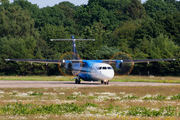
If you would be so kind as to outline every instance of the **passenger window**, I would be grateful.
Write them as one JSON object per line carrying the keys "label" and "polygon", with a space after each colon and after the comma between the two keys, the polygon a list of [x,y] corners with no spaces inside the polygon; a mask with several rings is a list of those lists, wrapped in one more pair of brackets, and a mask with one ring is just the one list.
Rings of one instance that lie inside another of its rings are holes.
{"label": "passenger window", "polygon": [[103,67],[103,69],[108,69],[105,67]]}

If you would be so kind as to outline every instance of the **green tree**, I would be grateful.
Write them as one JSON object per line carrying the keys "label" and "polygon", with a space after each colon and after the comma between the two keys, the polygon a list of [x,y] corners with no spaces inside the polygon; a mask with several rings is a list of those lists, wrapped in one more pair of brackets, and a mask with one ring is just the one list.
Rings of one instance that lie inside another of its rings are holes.
{"label": "green tree", "polygon": [[76,11],[77,10],[81,7],[79,6],[75,6],[74,4],[67,1],[62,1],[64,2],[61,2],[57,5],[64,6],[65,6],[72,9]]}
{"label": "green tree", "polygon": [[102,7],[104,8],[112,14],[112,12],[115,16],[116,20],[115,21],[111,21],[115,23],[112,24],[118,23],[116,24],[118,25],[120,21],[128,20],[128,17],[126,11],[127,13],[127,7],[131,1],[132,0],[89,0],[88,2],[88,6],[95,4],[97,4]]}
{"label": "green tree", "polygon": [[120,52],[120,50],[114,47],[101,46],[99,49],[94,52],[93,60],[94,59],[98,59],[96,60],[100,59],[98,60],[107,59],[111,59],[113,55],[119,52]]}
{"label": "green tree", "polygon": [[102,22],[103,25],[105,26],[104,29],[114,29],[117,24],[116,22],[118,22],[115,16],[112,12],[109,12],[104,8],[100,6],[96,3],[92,3],[90,6],[84,5],[80,10],[79,8],[75,14],[74,19],[76,19],[76,23],[78,27],[79,30],[83,29],[83,27],[87,26],[91,26],[95,23]]}
{"label": "green tree", "polygon": [[75,33],[75,29],[74,28],[75,24],[75,20],[73,19],[75,12],[75,10],[65,4],[59,4],[61,5],[56,5],[56,7],[61,8],[59,9],[63,10],[65,16],[65,20],[63,22],[63,26],[67,28],[65,29],[69,29],[68,30],[71,34]]}
{"label": "green tree", "polygon": [[80,42],[78,46],[77,44],[77,48],[82,58],[87,59],[92,59],[91,56],[92,58],[94,54],[93,53],[102,46],[105,45],[109,46],[108,45],[108,43],[112,42],[108,40],[108,37],[110,33],[111,35],[111,31],[107,30],[103,30],[104,26],[101,22],[99,23],[93,23],[95,24],[91,27],[87,26],[81,31],[80,37],[81,36],[86,39],[95,39],[95,41]]}
{"label": "green tree", "polygon": [[155,15],[157,11],[159,11],[163,12],[163,14],[176,12],[177,11],[176,6],[173,5],[173,4],[166,2],[163,0],[150,0],[146,1],[143,5],[146,11],[146,13],[152,17],[154,16],[154,13]]}
{"label": "green tree", "polygon": [[35,23],[35,28],[36,28],[40,27],[38,25],[40,24],[37,22],[40,22],[40,20],[38,20],[40,13],[41,15],[41,10],[39,8],[37,4],[31,4],[33,3],[26,1],[28,0],[15,0],[13,4],[13,5],[17,6],[15,5],[19,5],[23,10],[28,10],[28,11],[33,19],[34,19]]}
{"label": "green tree", "polygon": [[116,40],[115,43],[115,44],[121,51],[130,53],[132,51],[128,48],[130,47],[133,48],[142,40],[139,40],[139,39],[135,41],[134,39],[136,34],[136,31],[140,26],[141,25],[135,22],[129,21],[126,22],[125,21],[123,25],[116,28],[113,33],[113,36],[117,37],[119,39],[114,39]]}
{"label": "green tree", "polygon": [[5,3],[9,3],[9,0],[0,0],[0,3],[4,4]]}
{"label": "green tree", "polygon": [[[150,41],[145,38],[142,41],[139,45],[139,46],[134,49],[134,54],[133,58],[140,59],[160,59],[173,58],[177,59],[179,58],[175,55],[179,52],[179,46],[175,44],[172,40],[173,39],[169,39],[168,36],[161,34],[156,38],[151,38],[151,40]],[[174,71],[176,71],[172,68],[176,65],[174,64],[179,64],[178,62],[172,63],[174,62],[169,61],[171,62],[156,62],[152,63],[149,65],[145,64],[142,66],[143,64],[141,64],[135,65],[135,67],[133,71],[134,75],[136,73],[137,75],[140,71],[143,75],[142,71],[146,71],[145,75],[146,73],[147,75],[147,71],[149,71],[152,73],[150,74],[159,75],[172,75],[171,73]],[[175,72],[174,74],[176,74]]]}
{"label": "green tree", "polygon": [[63,23],[66,19],[65,18],[64,11],[60,9],[60,8],[56,6],[51,7],[47,6],[49,7],[45,7],[41,9],[41,13],[38,17],[37,19],[36,17],[37,21],[37,26],[38,28],[43,27],[47,24],[50,24],[55,26],[57,26],[55,25],[60,26],[65,24]]}
{"label": "green tree", "polygon": [[34,21],[31,17],[28,11],[26,10],[20,10],[22,9],[18,6],[13,6],[6,9],[5,8],[1,6],[0,9],[1,13],[0,11],[0,37],[8,36],[13,37],[24,37],[28,35],[36,37],[38,37],[39,34],[38,33],[34,27]]}
{"label": "green tree", "polygon": [[175,5],[178,11],[179,10],[180,12],[180,1],[178,0],[163,0],[166,2],[169,4],[169,3]]}
{"label": "green tree", "polygon": [[128,14],[130,18],[135,19],[140,19],[144,17],[145,17],[146,13],[144,8],[142,4],[141,5],[141,1],[137,0],[132,0],[131,2],[127,7],[127,14]]}
{"label": "green tree", "polygon": [[[140,27],[136,30],[135,35],[135,40],[139,40],[144,38],[145,36],[149,41],[150,39],[151,38],[158,38],[156,37],[160,35],[160,34],[165,32],[164,29],[164,25],[162,24],[164,19],[166,19],[164,18],[166,17],[161,14],[158,15],[157,13],[156,20],[158,21],[156,21],[152,19],[147,18],[143,20]],[[162,21],[160,24],[159,21]]]}
{"label": "green tree", "polygon": [[[36,54],[36,42],[34,38],[29,36],[28,35],[25,39],[19,38],[11,38],[3,37],[5,38],[0,38],[0,45],[1,43],[0,50],[1,54],[0,55],[0,71],[3,71],[2,74],[7,75],[26,75],[39,74],[39,72],[41,72],[41,74],[44,74],[43,68],[42,66],[33,64],[34,65],[30,65],[30,63],[24,62],[5,62],[4,60],[8,58],[15,59],[29,59],[42,58],[42,55],[40,54]],[[36,71],[33,70],[35,70],[39,71],[37,74]],[[38,70],[42,69],[41,70],[41,71]]]}
{"label": "green tree", "polygon": [[180,45],[180,23],[179,25],[180,18],[180,14],[178,11],[177,13],[169,14],[167,16],[165,20],[164,21],[166,33],[169,37],[173,38],[174,41],[179,45]]}
{"label": "green tree", "polygon": [[[49,47],[53,49],[58,53],[63,53],[70,52],[71,50],[71,42],[65,41],[57,42],[53,42],[49,40],[52,39],[66,39],[70,37],[70,36],[66,30],[63,26],[55,26],[48,24],[46,25],[41,30],[41,35],[42,39],[44,39],[47,43]],[[55,58],[58,59],[61,57],[59,55],[59,58]],[[67,47],[64,47],[65,46]]]}

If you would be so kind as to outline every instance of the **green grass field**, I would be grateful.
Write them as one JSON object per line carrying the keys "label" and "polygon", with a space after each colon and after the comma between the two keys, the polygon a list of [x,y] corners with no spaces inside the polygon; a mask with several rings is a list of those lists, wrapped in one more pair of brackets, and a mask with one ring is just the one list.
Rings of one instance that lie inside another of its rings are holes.
{"label": "green grass field", "polygon": [[122,87],[114,86],[105,86],[107,87],[83,88],[0,88],[0,119],[29,119],[33,120],[46,119],[50,120],[53,119],[57,120],[62,119],[69,119],[76,120],[74,119],[87,120],[103,119],[110,120],[108,119],[117,120],[137,120],[141,119],[144,120],[155,119],[159,120],[180,119],[180,86],[136,86],[130,87],[126,86]]}
{"label": "green grass field", "polygon": [[[114,86],[100,86],[102,87],[87,88],[89,87],[83,88],[0,88],[0,119],[32,119],[30,120],[49,119],[47,120],[54,119],[58,120],[61,119],[81,119],[85,120],[104,119],[122,120],[157,119],[159,120],[180,119],[180,86],[120,86],[122,87]],[[159,77],[137,76],[115,76],[111,81],[128,82],[159,82],[180,83],[180,77]],[[73,79],[73,76],[69,77],[59,76],[1,76],[0,79],[5,80],[46,81],[69,81]]]}
{"label": "green grass field", "polygon": [[[180,77],[165,77],[143,76],[116,76],[110,81],[123,82],[151,82],[168,83],[180,83]],[[75,77],[73,76],[67,76],[69,77],[65,76],[0,76],[0,80],[12,80],[33,81],[70,81]]]}

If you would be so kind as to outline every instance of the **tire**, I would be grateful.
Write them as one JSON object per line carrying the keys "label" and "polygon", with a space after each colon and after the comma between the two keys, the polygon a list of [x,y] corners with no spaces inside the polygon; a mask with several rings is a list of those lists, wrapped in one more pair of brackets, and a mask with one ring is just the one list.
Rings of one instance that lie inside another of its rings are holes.
{"label": "tire", "polygon": [[105,83],[103,82],[105,81],[101,80],[101,84]]}
{"label": "tire", "polygon": [[78,80],[78,84],[80,84],[80,82],[82,81]]}
{"label": "tire", "polygon": [[76,78],[75,83],[76,85],[78,82]]}

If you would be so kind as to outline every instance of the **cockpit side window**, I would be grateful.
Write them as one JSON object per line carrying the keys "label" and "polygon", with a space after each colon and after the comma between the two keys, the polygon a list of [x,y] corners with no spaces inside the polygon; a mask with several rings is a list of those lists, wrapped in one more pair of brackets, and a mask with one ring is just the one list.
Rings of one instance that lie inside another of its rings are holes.
{"label": "cockpit side window", "polygon": [[97,68],[100,70],[103,68],[101,67]]}
{"label": "cockpit side window", "polygon": [[112,69],[112,67],[108,67],[108,69]]}

